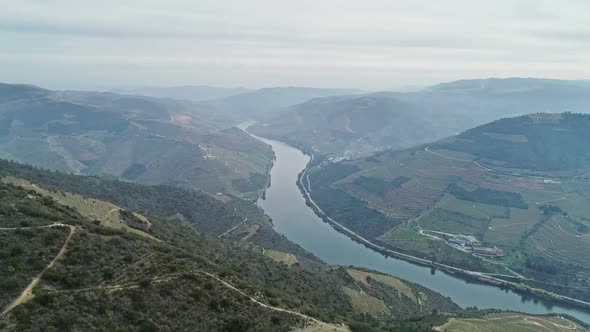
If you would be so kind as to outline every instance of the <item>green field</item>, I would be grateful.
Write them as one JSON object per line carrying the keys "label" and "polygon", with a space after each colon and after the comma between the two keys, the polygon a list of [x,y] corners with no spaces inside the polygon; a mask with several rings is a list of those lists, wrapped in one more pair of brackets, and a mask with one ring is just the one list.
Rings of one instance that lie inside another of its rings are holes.
{"label": "green field", "polygon": [[510,216],[510,210],[508,207],[467,201],[459,199],[450,194],[446,194],[437,204],[436,206],[443,209],[460,213],[473,218],[478,219],[507,218]]}
{"label": "green field", "polygon": [[283,263],[289,266],[291,266],[296,263],[298,262],[297,257],[296,256],[292,254],[279,251],[270,249],[264,249],[264,254],[272,259],[277,262]]}
{"label": "green field", "polygon": [[575,225],[568,221],[568,219],[561,216],[553,216],[548,222],[544,223],[538,231],[530,237],[526,244],[527,250],[539,253],[543,256],[551,260],[559,261],[581,266],[590,266],[590,234],[579,234]]}
{"label": "green field", "polygon": [[409,251],[421,252],[426,253],[432,252],[433,244],[431,243],[433,240],[419,234],[419,229],[416,224],[403,224],[390,230],[386,233],[380,236],[378,240],[385,243],[395,245],[399,248]]}
{"label": "green field", "polygon": [[485,219],[478,219],[459,213],[437,208],[417,220],[418,224],[423,228],[427,230],[432,230],[455,234],[469,234],[474,235],[479,238],[482,238],[488,228],[489,220]]}
{"label": "green field", "polygon": [[406,284],[400,280],[391,276],[387,275],[380,274],[349,268],[348,267],[347,271],[354,279],[366,285],[369,285],[369,280],[373,279],[389,286],[397,290],[398,290],[399,294],[406,296],[415,302],[419,302],[411,287]]}
{"label": "green field", "polygon": [[484,241],[508,247],[518,246],[521,238],[531,227],[539,221],[541,217],[540,212],[536,207],[531,207],[528,209],[510,209],[510,218],[505,219],[499,218],[495,218],[488,224],[489,229],[485,232]]}

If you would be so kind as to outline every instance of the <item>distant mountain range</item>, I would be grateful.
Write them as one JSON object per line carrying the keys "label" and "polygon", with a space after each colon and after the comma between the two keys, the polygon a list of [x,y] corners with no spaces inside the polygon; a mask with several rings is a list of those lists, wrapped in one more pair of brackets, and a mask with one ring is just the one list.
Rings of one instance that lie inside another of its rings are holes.
{"label": "distant mountain range", "polygon": [[169,88],[168,92],[181,90],[198,100],[210,91],[209,97],[229,94],[225,97],[203,101],[196,101],[122,94],[78,91],[51,91],[29,85],[0,84],[0,157],[11,159],[43,167],[80,174],[105,174],[142,183],[184,185],[212,192],[225,192],[254,199],[263,189],[271,157],[271,149],[231,126],[246,120],[260,121],[251,130],[257,134],[285,141],[308,151],[338,159],[365,156],[380,150],[410,147],[454,135],[464,130],[498,118],[534,112],[586,112],[590,107],[590,84],[586,81],[568,81],[514,78],[506,79],[469,80],[440,84],[418,92],[404,93],[387,92],[369,93],[359,90],[288,87],[262,89],[243,93],[241,89],[220,89],[205,87]]}
{"label": "distant mountain range", "polygon": [[341,158],[367,155],[377,150],[408,147],[452,135],[477,125],[500,118],[538,112],[590,112],[590,83],[586,81],[568,81],[537,79],[513,78],[507,79],[466,80],[441,84],[416,92],[404,93],[384,92],[354,96],[341,96],[329,98],[320,98],[292,106],[288,110],[252,128],[257,134],[282,140],[308,150]]}
{"label": "distant mountain range", "polygon": [[114,89],[114,93],[193,101],[202,102],[200,107],[211,109],[211,111],[231,118],[237,123],[243,121],[260,119],[280,111],[287,107],[307,101],[314,98],[330,96],[356,94],[362,93],[365,91],[354,89],[339,89],[296,87],[280,87],[264,88],[255,90],[243,88],[222,88],[206,86],[181,86],[179,87],[144,87],[129,89]]}
{"label": "distant mountain range", "polygon": [[484,92],[488,92],[507,93],[511,92],[515,93],[529,91],[536,91],[544,89],[552,89],[580,87],[586,88],[590,87],[590,80],[564,80],[550,79],[528,78],[521,78],[516,77],[501,79],[497,78],[481,79],[473,79],[461,80],[439,84],[423,89],[429,91],[466,92],[473,92],[477,91]]}
{"label": "distant mountain range", "polygon": [[210,101],[204,103],[224,116],[230,116],[237,121],[254,120],[260,120],[283,112],[288,107],[305,102],[311,99],[330,96],[348,95],[365,93],[364,91],[352,89],[331,89],[317,88],[295,87],[277,87],[273,88],[265,88],[250,92]]}

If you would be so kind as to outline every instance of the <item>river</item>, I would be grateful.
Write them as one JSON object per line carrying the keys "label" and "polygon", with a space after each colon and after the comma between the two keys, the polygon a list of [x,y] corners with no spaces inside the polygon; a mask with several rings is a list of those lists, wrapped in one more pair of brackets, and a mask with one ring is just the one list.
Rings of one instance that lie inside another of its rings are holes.
{"label": "river", "polygon": [[334,229],[315,214],[306,204],[303,196],[296,184],[298,174],[305,168],[310,158],[299,150],[281,142],[253,136],[272,146],[276,156],[275,164],[271,170],[271,184],[266,193],[265,198],[259,201],[259,205],[272,219],[276,230],[329,264],[350,265],[372,269],[393,275],[422,285],[449,297],[462,307],[475,306],[479,308],[492,308],[519,311],[534,314],[559,313],[568,314],[590,324],[590,312],[576,307],[550,302],[533,297],[524,297],[514,292],[489,285],[465,280],[440,271],[436,271],[428,267],[419,266],[402,260],[385,256],[354,241]]}

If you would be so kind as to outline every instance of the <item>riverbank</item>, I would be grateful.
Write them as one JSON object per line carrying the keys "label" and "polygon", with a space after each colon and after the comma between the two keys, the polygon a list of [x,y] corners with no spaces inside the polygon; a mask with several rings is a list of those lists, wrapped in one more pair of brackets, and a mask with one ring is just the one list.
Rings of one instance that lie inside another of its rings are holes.
{"label": "riverbank", "polygon": [[[315,155],[305,152],[311,159],[304,169],[297,175],[297,186],[304,197],[306,205],[313,210],[315,214],[325,222],[329,224],[337,231],[345,235],[354,241],[385,256],[396,258],[421,266],[435,268],[460,278],[480,282],[497,287],[501,289],[509,289],[523,296],[534,296],[538,298],[570,305],[587,310],[590,310],[590,303],[573,298],[561,295],[539,288],[535,288],[521,283],[495,277],[491,274],[481,272],[465,270],[460,268],[439,263],[386,248],[370,241],[339,223],[330,217],[315,203],[311,197],[311,185],[308,172],[315,159]],[[504,276],[514,278],[513,276]]]}

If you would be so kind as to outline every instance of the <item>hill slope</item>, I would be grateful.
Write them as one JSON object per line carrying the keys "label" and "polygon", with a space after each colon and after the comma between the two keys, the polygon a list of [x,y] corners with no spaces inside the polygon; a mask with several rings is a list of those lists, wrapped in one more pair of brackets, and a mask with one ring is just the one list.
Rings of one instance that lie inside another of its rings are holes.
{"label": "hill slope", "polygon": [[218,117],[209,110],[188,102],[90,92],[54,92],[30,86],[0,84],[0,157],[51,169],[88,175],[105,174],[128,180],[149,184],[170,184],[202,189],[212,193],[224,192],[255,200],[263,190],[265,175],[272,159],[272,152],[270,148],[236,129],[226,129],[227,119]]}
{"label": "hill slope", "polygon": [[366,158],[336,163],[327,162],[325,158],[317,158],[315,166],[309,172],[311,198],[332,218],[364,237],[382,246],[429,260],[473,271],[511,275],[528,285],[586,301],[590,301],[590,261],[584,258],[590,256],[590,210],[586,207],[590,194],[588,147],[587,143],[590,126],[590,115],[565,114],[537,114],[496,121],[467,131],[457,136],[421,147],[398,151],[385,151]]}
{"label": "hill slope", "polygon": [[590,139],[590,117],[584,115],[574,114],[553,115],[549,114],[539,114],[537,115],[504,119],[487,124],[465,132],[455,137],[432,146],[434,148],[447,149],[475,155],[481,160],[491,164],[508,168],[520,168],[529,170],[548,171],[556,171],[573,170],[590,166],[590,148],[587,143]]}
{"label": "hill slope", "polygon": [[[3,199],[0,208],[0,262],[11,269],[1,269],[0,330],[24,330],[51,329],[64,330],[117,328],[137,331],[171,330],[235,331],[252,330],[285,331],[308,324],[339,330],[347,330],[343,323],[357,330],[369,331],[395,327],[426,330],[433,324],[443,324],[448,317],[460,314],[461,310],[448,299],[418,285],[369,271],[324,265],[307,253],[280,237],[275,243],[219,231],[236,223],[234,216],[239,212],[255,219],[256,213],[240,207],[239,202],[223,203],[208,195],[196,192],[178,204],[178,213],[174,213],[173,200],[191,194],[186,191],[174,197],[174,191],[184,189],[169,187],[152,187],[92,177],[82,177],[44,171],[10,162],[2,162],[0,189]],[[288,265],[264,255],[264,250],[292,252],[301,263]],[[104,206],[115,207],[125,225],[141,232],[133,232],[107,221],[107,216],[99,213]],[[140,213],[128,205],[150,207]],[[88,209],[97,208],[96,217],[89,218]],[[113,195],[109,203],[97,197]],[[262,221],[252,220],[253,224],[263,227]],[[62,188],[70,188],[78,197]]]}
{"label": "hill slope", "polygon": [[362,93],[362,90],[344,89],[328,89],[316,88],[294,87],[277,87],[273,88],[265,88],[254,91],[209,101],[203,104],[215,109],[221,114],[231,117],[237,122],[262,119],[282,111],[286,108],[293,105],[299,104],[314,98]]}
{"label": "hill slope", "polygon": [[507,79],[467,80],[441,84],[421,91],[408,93],[396,93],[384,92],[355,97],[327,98],[313,100],[292,107],[286,112],[252,128],[256,134],[281,140],[318,154],[326,154],[337,159],[365,156],[378,150],[405,148],[443,138],[484,123],[500,118],[538,112],[587,112],[590,108],[590,84],[586,81],[568,81],[512,78]]}
{"label": "hill slope", "polygon": [[342,158],[358,157],[385,148],[399,148],[427,142],[457,132],[466,120],[454,113],[446,113],[444,119],[440,117],[440,113],[433,112],[414,104],[401,100],[396,93],[379,93],[362,96],[348,96],[316,99],[291,107],[288,112],[274,118],[267,123],[260,123],[249,129],[254,133],[261,136],[282,140],[306,150]]}

